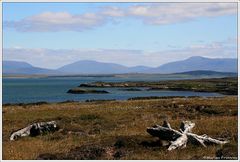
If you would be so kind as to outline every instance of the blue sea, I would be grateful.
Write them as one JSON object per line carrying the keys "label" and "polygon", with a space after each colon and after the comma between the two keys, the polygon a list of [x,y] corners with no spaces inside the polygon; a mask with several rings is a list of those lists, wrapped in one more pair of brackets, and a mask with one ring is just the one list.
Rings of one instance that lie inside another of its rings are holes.
{"label": "blue sea", "polygon": [[[150,76],[144,76],[138,75],[134,76],[128,75],[118,76],[85,77],[56,77],[34,78],[3,78],[3,104],[10,103],[29,103],[45,101],[46,102],[61,102],[69,100],[79,101],[92,100],[106,100],[110,99],[123,100],[134,97],[157,96],[201,96],[205,97],[216,96],[222,96],[221,94],[215,93],[194,92],[188,91],[167,91],[163,90],[161,91],[157,90],[149,91],[125,91],[120,88],[98,88],[99,90],[102,89],[106,90],[111,93],[103,94],[70,94],[66,92],[70,89],[76,87],[83,83],[87,83],[99,81],[109,82],[130,81],[149,81],[168,80],[172,80],[183,79],[183,78],[175,77],[167,76],[163,77],[163,76],[160,77],[156,75]],[[185,79],[196,79],[194,78],[184,78]]]}

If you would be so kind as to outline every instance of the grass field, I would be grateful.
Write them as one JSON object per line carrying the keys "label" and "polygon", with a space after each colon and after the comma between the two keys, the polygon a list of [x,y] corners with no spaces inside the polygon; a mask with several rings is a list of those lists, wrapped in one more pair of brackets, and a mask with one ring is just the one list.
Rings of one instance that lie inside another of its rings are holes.
{"label": "grass field", "polygon": [[[203,98],[199,97],[193,98],[179,98],[124,101],[110,101],[57,103],[36,105],[32,104],[24,105],[8,105],[3,106],[3,159],[102,159],[202,159],[215,158],[216,156],[237,157],[237,142],[238,138],[237,121],[237,96],[227,96],[220,98]],[[146,128],[155,124],[160,124],[166,119],[171,123],[172,127],[178,129],[182,120],[190,120],[196,123],[193,132],[199,134],[206,134],[215,138],[226,138],[230,140],[230,143],[223,146],[209,146],[206,148],[189,144],[183,149],[176,150],[169,152],[166,146],[162,146],[158,139],[151,136],[146,132]],[[12,131],[22,128],[33,122],[44,121],[49,121],[54,119],[59,124],[60,130],[53,133],[35,137],[25,137],[15,141],[9,141],[9,137]]]}

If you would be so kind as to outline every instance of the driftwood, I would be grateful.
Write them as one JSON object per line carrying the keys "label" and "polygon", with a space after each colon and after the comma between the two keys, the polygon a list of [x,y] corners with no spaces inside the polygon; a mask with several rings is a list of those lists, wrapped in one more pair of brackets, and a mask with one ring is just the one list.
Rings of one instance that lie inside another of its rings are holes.
{"label": "driftwood", "polygon": [[12,141],[18,139],[19,137],[30,136],[35,136],[45,133],[50,132],[54,132],[57,128],[57,123],[55,121],[51,121],[49,122],[44,122],[34,123],[30,125],[29,125],[26,127],[12,133],[10,137],[10,141],[11,139]]}
{"label": "driftwood", "polygon": [[152,126],[154,127],[149,127],[147,128],[147,132],[151,135],[155,137],[159,137],[160,140],[168,141],[170,144],[168,148],[169,151],[179,148],[185,148],[187,143],[190,142],[194,144],[199,144],[203,146],[204,147],[206,147],[206,144],[222,144],[220,145],[230,142],[226,140],[220,140],[209,137],[206,135],[199,135],[192,133],[191,132],[195,124],[190,121],[183,121],[180,126],[180,130],[179,131],[171,128],[170,124],[166,121],[164,121],[162,126],[158,125]]}

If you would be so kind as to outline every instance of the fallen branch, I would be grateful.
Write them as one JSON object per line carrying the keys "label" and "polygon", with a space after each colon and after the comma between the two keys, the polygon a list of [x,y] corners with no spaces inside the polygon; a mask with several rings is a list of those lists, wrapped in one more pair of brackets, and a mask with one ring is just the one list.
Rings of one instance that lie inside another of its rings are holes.
{"label": "fallen branch", "polygon": [[170,144],[168,148],[169,151],[179,148],[185,148],[187,143],[190,142],[194,144],[199,144],[203,146],[204,147],[206,147],[206,144],[225,144],[229,142],[230,141],[224,140],[220,140],[209,137],[206,135],[202,135],[202,136],[192,133],[191,132],[195,125],[195,123],[193,123],[190,121],[183,121],[180,126],[180,130],[179,131],[171,128],[170,124],[166,121],[164,121],[162,126],[158,125],[156,125],[152,127],[147,128],[147,132],[151,135],[155,137],[159,137],[160,140],[165,140],[169,142]]}
{"label": "fallen branch", "polygon": [[28,126],[17,131],[12,133],[10,137],[10,140],[15,140],[19,138],[19,137],[30,136],[35,136],[45,133],[50,132],[54,132],[57,128],[57,123],[55,121],[51,121],[49,122],[44,122],[34,123]]}

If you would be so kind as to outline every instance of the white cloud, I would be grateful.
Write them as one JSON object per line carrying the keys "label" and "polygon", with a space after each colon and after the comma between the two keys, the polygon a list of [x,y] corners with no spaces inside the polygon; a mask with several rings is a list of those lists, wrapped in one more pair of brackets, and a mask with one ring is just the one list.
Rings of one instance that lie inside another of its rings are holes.
{"label": "white cloud", "polygon": [[226,15],[233,14],[237,14],[237,8],[236,4],[232,3],[164,3],[160,5],[153,4],[155,5],[145,6],[139,5],[130,7],[129,12],[131,16],[136,16],[143,20],[147,23],[158,25],[175,23],[180,22],[186,21],[193,20],[200,17],[213,17]]}
{"label": "white cloud", "polygon": [[128,66],[144,65],[147,66],[158,66],[165,63],[178,60],[182,60],[192,56],[201,56],[213,58],[237,58],[237,50],[236,46],[237,44],[236,39],[230,39],[220,42],[214,42],[207,44],[195,44],[185,48],[179,49],[161,51],[151,52],[136,50],[112,49],[74,49],[70,50],[66,49],[59,49],[55,50],[51,49],[45,49],[37,48],[33,49],[21,48],[7,48],[3,50],[3,60],[25,61],[35,66],[46,68],[57,68],[70,63],[81,60],[93,60],[103,62],[107,62],[116,63]]}
{"label": "white cloud", "polygon": [[113,6],[108,6],[110,7],[104,7],[101,12],[102,15],[113,17],[121,17],[126,16],[126,14],[125,10],[124,10],[121,8]]}
{"label": "white cloud", "polygon": [[29,17],[26,18],[19,21],[12,22],[8,21],[5,22],[6,27],[12,27],[16,29],[17,31],[26,32],[32,31],[43,32],[49,31],[53,32],[60,31],[80,31],[92,28],[98,26],[102,24],[106,21],[103,17],[93,13],[87,13],[79,15],[72,15],[66,12],[45,12],[40,14]]}
{"label": "white cloud", "polygon": [[110,6],[101,8],[96,12],[80,14],[76,14],[74,15],[67,12],[46,12],[31,16],[25,18],[18,21],[4,21],[4,27],[13,28],[18,31],[25,32],[44,32],[49,31],[53,32],[60,31],[82,31],[87,29],[91,29],[105,24],[109,22],[114,22],[121,18],[125,18],[138,19],[148,24],[155,25],[160,25],[169,24],[194,20],[200,17],[213,17],[226,15],[237,14],[237,3],[149,3],[151,4],[132,5],[128,7],[122,7]]}

